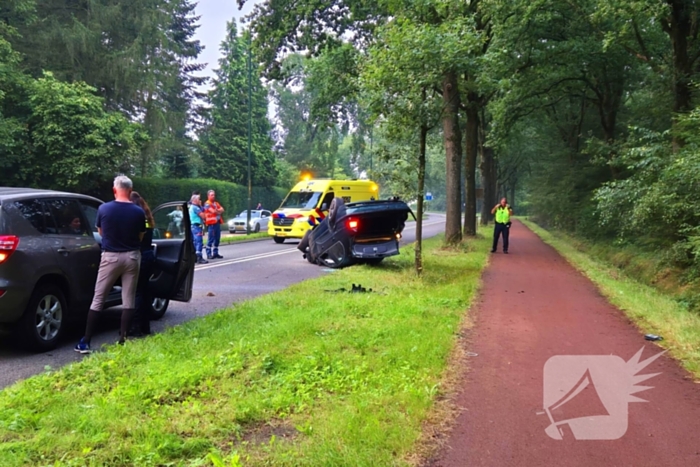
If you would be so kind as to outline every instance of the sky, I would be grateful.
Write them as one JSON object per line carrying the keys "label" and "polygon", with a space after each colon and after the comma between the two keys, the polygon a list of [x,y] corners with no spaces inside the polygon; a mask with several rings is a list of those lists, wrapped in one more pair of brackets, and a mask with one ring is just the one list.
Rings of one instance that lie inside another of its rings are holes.
{"label": "sky", "polygon": [[238,10],[237,0],[200,0],[195,9],[196,13],[200,18],[199,22],[200,26],[196,32],[195,36],[205,48],[201,54],[198,61],[201,63],[207,63],[207,67],[202,73],[203,75],[213,77],[213,70],[218,67],[218,60],[220,56],[219,46],[226,36],[226,22],[236,17],[239,32],[241,31],[240,24],[240,19],[252,11],[253,6],[261,0],[247,0],[242,10]]}

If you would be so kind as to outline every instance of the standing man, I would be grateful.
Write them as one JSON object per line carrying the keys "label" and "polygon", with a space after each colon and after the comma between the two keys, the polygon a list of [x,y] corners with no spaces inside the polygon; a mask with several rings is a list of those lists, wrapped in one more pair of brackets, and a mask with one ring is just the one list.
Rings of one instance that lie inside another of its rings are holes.
{"label": "standing man", "polygon": [[199,194],[193,194],[189,204],[189,212],[191,228],[196,255],[197,257],[196,264],[206,264],[209,262],[202,257],[204,224],[205,215]]}
{"label": "standing man", "polygon": [[205,221],[207,228],[208,239],[206,249],[208,259],[222,259],[223,257],[218,252],[218,248],[220,243],[221,231],[221,225],[223,221],[222,215],[225,209],[215,200],[215,190],[209,190],[207,194],[208,198],[204,205],[205,217]]}
{"label": "standing man", "polygon": [[511,208],[507,203],[507,199],[504,197],[490,212],[495,215],[495,223],[493,240],[493,244],[491,252],[496,253],[497,249],[499,237],[502,233],[503,239],[503,252],[508,255],[509,239],[509,229],[511,225],[510,217],[514,214]]}
{"label": "standing man", "polygon": [[114,178],[113,189],[115,200],[101,205],[97,211],[96,226],[102,238],[102,252],[93,299],[88,316],[85,334],[75,347],[76,351],[83,354],[91,353],[90,342],[106,298],[117,279],[121,278],[122,311],[119,343],[124,343],[130,322],[135,310],[135,299],[141,259],[140,244],[146,230],[146,216],[144,210],[131,202],[130,197],[133,186],[132,181],[123,174]]}

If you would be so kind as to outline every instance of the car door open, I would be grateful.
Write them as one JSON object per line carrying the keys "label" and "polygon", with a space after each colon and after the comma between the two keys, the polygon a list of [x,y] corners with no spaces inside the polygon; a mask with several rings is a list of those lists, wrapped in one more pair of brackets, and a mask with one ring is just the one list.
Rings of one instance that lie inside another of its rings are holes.
{"label": "car door open", "polygon": [[159,205],[153,212],[155,223],[153,235],[153,243],[156,257],[154,271],[149,282],[150,289],[154,297],[186,302],[191,299],[194,273],[194,267],[196,259],[193,242],[187,203],[183,202],[173,202]]}

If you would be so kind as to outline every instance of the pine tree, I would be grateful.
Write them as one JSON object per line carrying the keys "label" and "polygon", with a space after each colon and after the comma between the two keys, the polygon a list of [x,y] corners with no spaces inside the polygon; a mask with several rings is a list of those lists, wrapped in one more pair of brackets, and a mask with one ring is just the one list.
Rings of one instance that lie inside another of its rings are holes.
{"label": "pine tree", "polygon": [[[227,24],[227,36],[220,48],[223,56],[219,61],[219,68],[215,71],[214,86],[207,97],[209,107],[205,115],[206,122],[199,136],[199,145],[202,162],[202,175],[209,177],[247,185],[248,109],[248,92],[247,35],[239,36],[235,20]],[[257,68],[252,72],[252,160],[251,167],[253,186],[272,186],[276,179],[277,173],[272,148],[273,144],[270,136],[271,126],[267,116],[268,105],[267,92],[262,83]]]}

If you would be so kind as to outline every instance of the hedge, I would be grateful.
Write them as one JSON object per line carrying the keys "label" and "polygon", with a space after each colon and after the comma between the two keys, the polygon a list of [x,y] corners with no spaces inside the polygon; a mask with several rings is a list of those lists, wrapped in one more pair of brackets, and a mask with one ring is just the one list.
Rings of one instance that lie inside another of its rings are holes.
{"label": "hedge", "polygon": [[[179,200],[188,202],[193,191],[199,190],[202,196],[202,200],[206,200],[207,191],[211,189],[216,190],[216,200],[226,209],[226,214],[232,216],[247,209],[247,186],[211,179],[171,179],[133,178],[134,188],[149,204],[153,209],[162,203]],[[260,201],[265,209],[274,210],[278,208],[289,189],[276,187],[272,188],[252,187],[252,207],[255,208]],[[110,185],[94,195],[103,200],[107,201],[113,199]]]}

